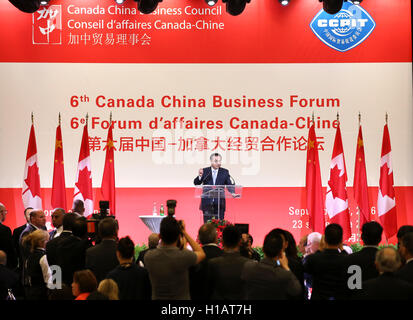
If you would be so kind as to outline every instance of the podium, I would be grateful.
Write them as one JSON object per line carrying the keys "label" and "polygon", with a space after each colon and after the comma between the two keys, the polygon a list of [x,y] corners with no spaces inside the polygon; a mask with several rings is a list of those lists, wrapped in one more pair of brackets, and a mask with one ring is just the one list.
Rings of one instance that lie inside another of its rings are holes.
{"label": "podium", "polygon": [[224,199],[241,199],[242,195],[242,185],[199,185],[195,187],[195,198],[201,198],[201,207],[205,202],[212,204],[217,203],[218,209],[218,215],[220,211]]}

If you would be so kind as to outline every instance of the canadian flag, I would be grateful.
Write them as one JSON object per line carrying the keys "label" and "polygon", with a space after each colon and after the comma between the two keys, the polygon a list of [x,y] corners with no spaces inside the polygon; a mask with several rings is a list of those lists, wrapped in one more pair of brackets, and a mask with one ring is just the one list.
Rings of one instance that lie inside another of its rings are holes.
{"label": "canadian flag", "polygon": [[391,149],[390,138],[387,123],[384,127],[381,156],[380,175],[379,187],[377,205],[378,214],[387,239],[391,238],[397,231],[397,225],[396,204],[395,197],[392,165],[391,158]]}
{"label": "canadian flag", "polygon": [[346,186],[347,176],[341,135],[340,126],[338,125],[336,133],[332,157],[330,167],[330,176],[327,187],[326,200],[326,209],[330,219],[330,223],[338,223],[343,229],[343,240],[346,241],[351,237],[351,230],[348,205],[348,200]]}
{"label": "canadian flag", "polygon": [[93,194],[92,185],[91,166],[89,146],[89,138],[88,134],[87,123],[84,128],[82,140],[79,157],[76,179],[74,190],[74,197],[73,201],[80,199],[84,202],[85,210],[84,215],[87,217],[93,213]]}
{"label": "canadian flag", "polygon": [[36,141],[34,128],[34,124],[32,124],[29,139],[25,165],[22,192],[22,197],[24,208],[31,207],[35,209],[42,209],[42,202],[41,195],[39,169],[38,165]]}

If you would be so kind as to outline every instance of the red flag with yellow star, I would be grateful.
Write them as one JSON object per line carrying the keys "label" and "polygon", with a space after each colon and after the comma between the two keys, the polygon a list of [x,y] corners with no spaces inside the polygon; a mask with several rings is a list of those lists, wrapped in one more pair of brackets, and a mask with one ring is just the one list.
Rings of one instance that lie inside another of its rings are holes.
{"label": "red flag with yellow star", "polygon": [[52,208],[62,208],[66,211],[67,204],[66,197],[65,177],[64,170],[63,149],[61,128],[60,123],[56,130],[55,152],[53,178],[51,200]]}
{"label": "red flag with yellow star", "polygon": [[114,148],[113,134],[112,132],[113,126],[111,125],[108,130],[108,134],[106,144],[106,154],[105,163],[102,181],[101,189],[103,200],[109,201],[109,207],[111,215],[115,215],[116,209],[115,182],[114,159],[114,152],[115,146]]}
{"label": "red flag with yellow star", "polygon": [[362,133],[362,128],[360,124],[357,142],[357,147],[355,161],[354,184],[354,197],[358,207],[360,219],[360,223],[359,228],[362,228],[363,224],[370,221],[370,215],[368,193],[368,189],[366,169],[364,149],[364,145]]}
{"label": "red flag with yellow star", "polygon": [[306,174],[307,209],[309,213],[310,227],[314,232],[324,233],[325,226],[324,207],[321,178],[317,145],[314,123],[309,129],[307,153]]}

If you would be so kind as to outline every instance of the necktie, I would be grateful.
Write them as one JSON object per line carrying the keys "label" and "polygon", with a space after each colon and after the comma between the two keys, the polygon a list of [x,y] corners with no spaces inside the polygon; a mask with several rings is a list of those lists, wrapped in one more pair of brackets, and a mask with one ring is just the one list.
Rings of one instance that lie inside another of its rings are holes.
{"label": "necktie", "polygon": [[215,185],[217,173],[217,170],[213,170],[213,184]]}

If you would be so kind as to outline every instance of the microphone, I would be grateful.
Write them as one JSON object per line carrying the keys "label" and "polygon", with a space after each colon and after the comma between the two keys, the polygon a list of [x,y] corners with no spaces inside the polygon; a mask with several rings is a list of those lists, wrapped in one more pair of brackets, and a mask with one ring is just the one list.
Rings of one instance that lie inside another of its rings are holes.
{"label": "microphone", "polygon": [[212,169],[204,178],[203,180],[202,178],[201,185],[205,183],[203,182],[211,175],[212,171]]}

